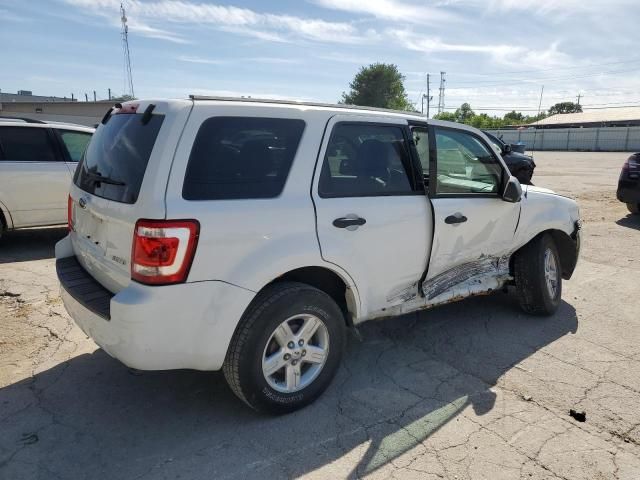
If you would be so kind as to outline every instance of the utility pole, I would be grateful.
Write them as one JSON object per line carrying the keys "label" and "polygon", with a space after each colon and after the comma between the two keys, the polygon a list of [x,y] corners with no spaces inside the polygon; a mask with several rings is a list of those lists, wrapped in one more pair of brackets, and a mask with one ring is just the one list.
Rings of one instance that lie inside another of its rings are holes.
{"label": "utility pole", "polygon": [[97,101],[96,92],[97,91],[93,90],[93,101],[95,102]]}
{"label": "utility pole", "polygon": [[111,94],[111,88],[108,88],[108,98],[110,101],[112,97]]}
{"label": "utility pole", "polygon": [[440,74],[439,100],[438,105],[438,114],[444,112],[445,106],[445,78],[446,72],[441,71]]}
{"label": "utility pole", "polygon": [[85,95],[85,102],[88,102],[88,94],[87,93],[83,94]]}
{"label": "utility pole", "polygon": [[580,101],[581,97],[582,97],[580,93],[579,93],[577,97],[577,105],[580,105]]}

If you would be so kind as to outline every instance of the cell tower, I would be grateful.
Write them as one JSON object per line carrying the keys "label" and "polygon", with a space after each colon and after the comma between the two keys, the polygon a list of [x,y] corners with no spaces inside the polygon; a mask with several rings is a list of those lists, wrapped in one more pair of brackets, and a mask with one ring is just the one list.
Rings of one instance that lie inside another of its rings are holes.
{"label": "cell tower", "polygon": [[122,29],[121,31],[124,65],[125,89],[129,92],[124,92],[134,97],[134,91],[132,73],[130,54],[128,39],[128,29],[126,13],[123,3],[121,3],[120,8]]}
{"label": "cell tower", "polygon": [[440,77],[441,75],[440,82],[439,93],[438,114],[442,113],[445,109],[445,78],[446,72],[440,72]]}

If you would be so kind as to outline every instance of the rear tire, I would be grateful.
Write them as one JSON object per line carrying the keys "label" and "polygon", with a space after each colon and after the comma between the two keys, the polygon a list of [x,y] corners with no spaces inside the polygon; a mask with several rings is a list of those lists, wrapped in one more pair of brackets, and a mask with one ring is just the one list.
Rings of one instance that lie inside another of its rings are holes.
{"label": "rear tire", "polygon": [[279,414],[288,413],[304,407],[318,398],[328,386],[335,375],[340,363],[346,339],[344,316],[335,301],[324,292],[305,284],[294,282],[281,282],[269,286],[256,297],[243,316],[232,339],[223,367],[224,376],[233,392],[250,407],[258,411]]}
{"label": "rear tire", "polygon": [[626,203],[627,207],[630,213],[635,214],[635,215],[640,214],[640,203]]}
{"label": "rear tire", "polygon": [[551,236],[546,234],[537,237],[518,251],[515,255],[513,267],[517,294],[521,308],[527,313],[537,315],[551,315],[556,311],[561,301],[562,287],[561,265],[557,248]]}

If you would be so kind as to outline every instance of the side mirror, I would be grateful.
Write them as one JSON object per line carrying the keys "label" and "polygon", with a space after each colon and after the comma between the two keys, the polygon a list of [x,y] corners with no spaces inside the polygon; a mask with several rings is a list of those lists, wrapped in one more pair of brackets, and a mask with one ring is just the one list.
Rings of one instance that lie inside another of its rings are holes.
{"label": "side mirror", "polygon": [[510,176],[506,186],[502,197],[504,201],[515,203],[521,201],[522,195],[522,188],[519,182],[515,176]]}
{"label": "side mirror", "polygon": [[505,154],[508,154],[512,152],[512,148],[511,144],[505,144],[503,149]]}

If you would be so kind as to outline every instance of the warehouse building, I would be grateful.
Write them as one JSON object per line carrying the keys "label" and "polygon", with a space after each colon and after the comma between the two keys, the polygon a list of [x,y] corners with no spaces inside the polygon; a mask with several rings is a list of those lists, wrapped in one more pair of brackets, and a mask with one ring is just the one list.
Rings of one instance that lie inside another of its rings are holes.
{"label": "warehouse building", "polygon": [[623,107],[621,108],[613,108],[591,109],[581,113],[559,114],[553,115],[529,125],[540,129],[565,128],[604,127],[623,127],[640,126],[640,107]]}
{"label": "warehouse building", "polygon": [[68,101],[24,101],[18,102],[0,103],[0,118],[5,117],[12,117],[27,118],[45,121],[54,121],[78,124],[89,126],[93,126],[98,123],[107,111],[109,107],[113,105],[114,101],[82,102],[66,100]]}

